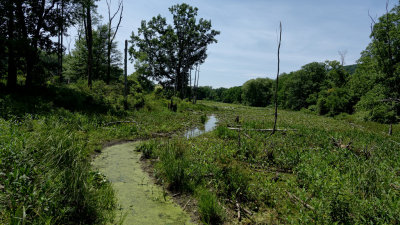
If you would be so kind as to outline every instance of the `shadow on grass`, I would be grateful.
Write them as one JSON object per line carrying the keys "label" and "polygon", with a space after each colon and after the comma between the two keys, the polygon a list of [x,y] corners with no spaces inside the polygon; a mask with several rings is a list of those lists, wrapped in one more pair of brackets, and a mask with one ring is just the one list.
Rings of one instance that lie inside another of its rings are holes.
{"label": "shadow on grass", "polygon": [[76,89],[65,86],[52,86],[48,87],[38,87],[27,89],[23,87],[18,87],[11,91],[4,89],[0,90],[0,117],[8,119],[12,116],[22,116],[26,114],[47,114],[57,108],[63,108],[73,112],[78,112],[88,114],[103,114],[109,112],[114,113],[110,104],[93,94],[84,92]]}

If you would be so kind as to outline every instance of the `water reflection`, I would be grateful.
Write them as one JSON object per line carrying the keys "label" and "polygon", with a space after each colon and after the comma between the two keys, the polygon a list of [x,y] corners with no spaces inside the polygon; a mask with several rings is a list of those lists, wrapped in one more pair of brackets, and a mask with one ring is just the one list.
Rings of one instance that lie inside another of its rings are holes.
{"label": "water reflection", "polygon": [[196,128],[191,129],[185,132],[184,136],[187,138],[197,137],[198,136],[204,133],[211,131],[216,127],[216,122],[217,124],[218,120],[214,115],[210,115],[207,120],[204,126],[204,128],[200,128],[200,129],[196,127]]}

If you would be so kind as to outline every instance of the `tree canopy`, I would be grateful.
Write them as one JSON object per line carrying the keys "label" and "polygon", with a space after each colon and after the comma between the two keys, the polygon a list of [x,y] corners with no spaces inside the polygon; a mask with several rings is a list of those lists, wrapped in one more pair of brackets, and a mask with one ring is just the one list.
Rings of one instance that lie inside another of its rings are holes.
{"label": "tree canopy", "polygon": [[207,45],[218,42],[215,37],[221,32],[212,29],[211,21],[201,18],[197,20],[197,15],[198,9],[187,4],[183,3],[172,6],[169,9],[173,17],[173,24],[167,24],[166,18],[159,15],[147,22],[142,20],[141,26],[138,30],[137,34],[132,33],[131,40],[132,46],[129,50],[130,56],[138,61],[143,69],[144,75],[158,81],[165,87],[173,87],[183,97],[184,91],[188,85],[190,71],[197,64],[202,64],[207,57]]}

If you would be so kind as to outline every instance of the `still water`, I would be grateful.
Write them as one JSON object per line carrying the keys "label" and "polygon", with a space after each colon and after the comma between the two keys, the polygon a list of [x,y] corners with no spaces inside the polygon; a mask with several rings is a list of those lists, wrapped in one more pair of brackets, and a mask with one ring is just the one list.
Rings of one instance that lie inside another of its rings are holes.
{"label": "still water", "polygon": [[187,138],[189,138],[196,137],[205,133],[211,131],[215,128],[218,121],[218,119],[213,115],[209,115],[211,116],[208,116],[207,120],[204,126],[204,128],[196,128],[198,127],[189,130],[185,132],[184,136]]}

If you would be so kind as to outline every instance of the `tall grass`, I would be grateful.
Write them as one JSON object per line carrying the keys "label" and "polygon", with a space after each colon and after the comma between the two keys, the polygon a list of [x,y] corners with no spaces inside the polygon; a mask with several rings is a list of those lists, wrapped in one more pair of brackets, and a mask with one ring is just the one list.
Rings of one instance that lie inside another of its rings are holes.
{"label": "tall grass", "polygon": [[91,169],[89,160],[83,152],[87,143],[65,124],[60,122],[56,117],[41,117],[34,119],[28,116],[21,122],[0,120],[0,169],[1,173],[0,179],[3,190],[0,195],[0,204],[2,208],[0,216],[2,223],[9,224],[23,224],[27,223],[42,224],[66,224],[70,223],[83,224],[105,223],[112,220],[114,203],[112,187],[107,183],[98,183],[94,178],[94,174]]}
{"label": "tall grass", "polygon": [[[280,111],[278,127],[296,129],[297,131],[279,132],[271,137],[270,133],[254,131],[254,129],[271,128],[273,123],[272,110],[216,103],[208,103],[221,108],[215,113],[219,119],[220,126],[212,132],[193,139],[174,139],[167,145],[161,145],[155,153],[160,157],[157,169],[167,182],[176,182],[183,186],[189,183],[194,185],[194,189],[199,188],[214,192],[217,200],[227,209],[228,215],[235,215],[236,207],[230,202],[237,202],[254,213],[247,223],[291,223],[296,224],[325,223],[356,224],[399,224],[400,212],[400,151],[399,153],[400,132],[395,132],[392,137],[387,135],[387,126],[375,123],[366,122],[350,117],[335,119],[297,112]],[[215,206],[197,195],[199,202],[199,209],[205,223],[209,223],[208,216]],[[237,115],[241,118],[241,132],[229,130],[226,126],[233,124]],[[234,224],[236,218],[231,216],[224,219]],[[399,125],[395,125],[393,130],[400,129]],[[172,177],[166,174],[177,174]],[[209,195],[206,199],[213,199]]]}
{"label": "tall grass", "polygon": [[[79,83],[74,85],[56,87],[52,86],[38,90],[22,91],[14,93],[0,93],[0,224],[105,224],[113,220],[116,203],[111,185],[102,175],[92,169],[90,163],[91,157],[95,151],[100,152],[103,144],[110,141],[152,137],[153,133],[162,134],[168,134],[184,128],[199,124],[198,117],[189,114],[194,110],[210,110],[204,106],[194,106],[188,109],[188,103],[182,102],[183,107],[177,113],[169,111],[165,100],[156,100],[153,95],[144,96],[138,95],[147,105],[138,110],[140,99],[133,98],[128,100],[130,110],[124,111],[119,88],[94,83],[96,90],[92,91],[83,84]],[[115,121],[135,121],[136,123],[111,123]]]}

